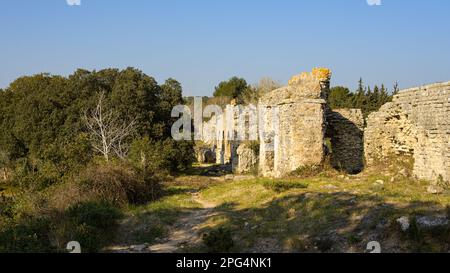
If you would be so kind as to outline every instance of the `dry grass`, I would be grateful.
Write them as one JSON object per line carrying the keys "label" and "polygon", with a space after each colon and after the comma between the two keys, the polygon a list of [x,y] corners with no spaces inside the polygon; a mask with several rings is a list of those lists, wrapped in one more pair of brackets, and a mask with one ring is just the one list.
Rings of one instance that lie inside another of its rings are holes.
{"label": "dry grass", "polygon": [[157,177],[144,177],[131,168],[123,165],[96,165],[89,167],[77,176],[65,183],[52,188],[47,191],[49,198],[49,206],[56,209],[63,210],[73,204],[81,202],[96,201],[98,202],[103,201],[120,206],[124,206],[128,204],[141,204],[155,199],[160,195],[159,180]]}

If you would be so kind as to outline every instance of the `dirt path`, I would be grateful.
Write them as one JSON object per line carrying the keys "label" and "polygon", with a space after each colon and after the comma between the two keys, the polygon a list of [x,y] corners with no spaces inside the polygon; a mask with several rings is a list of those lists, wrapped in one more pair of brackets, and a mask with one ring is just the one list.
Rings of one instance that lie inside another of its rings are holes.
{"label": "dirt path", "polygon": [[215,215],[214,209],[216,205],[201,199],[198,193],[193,193],[193,200],[201,204],[203,208],[194,211],[182,216],[170,230],[165,242],[149,246],[148,248],[150,252],[157,253],[171,253],[176,252],[186,246],[193,246],[199,244],[201,241],[201,235],[199,232],[202,224],[206,222],[211,217]]}
{"label": "dirt path", "polygon": [[214,211],[216,205],[201,199],[198,192],[192,193],[192,200],[200,204],[203,208],[196,209],[181,216],[174,225],[170,227],[168,236],[162,239],[156,244],[151,245],[147,244],[140,245],[118,246],[110,247],[106,249],[107,252],[122,253],[173,253],[181,250],[185,247],[191,247],[201,243],[201,237],[200,230],[202,226],[208,219],[216,214]]}

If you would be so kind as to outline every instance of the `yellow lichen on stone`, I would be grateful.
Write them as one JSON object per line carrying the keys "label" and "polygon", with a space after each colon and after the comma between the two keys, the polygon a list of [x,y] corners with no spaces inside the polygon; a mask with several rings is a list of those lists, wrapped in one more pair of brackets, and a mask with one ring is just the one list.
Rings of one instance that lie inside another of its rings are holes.
{"label": "yellow lichen on stone", "polygon": [[332,74],[330,70],[326,68],[314,68],[311,73],[305,72],[302,73],[298,75],[293,76],[289,81],[288,85],[296,85],[306,81],[315,79],[321,81],[329,81],[331,78],[331,74]]}
{"label": "yellow lichen on stone", "polygon": [[330,69],[326,68],[314,68],[312,71],[312,73],[315,77],[321,81],[329,81],[331,78],[332,73]]}

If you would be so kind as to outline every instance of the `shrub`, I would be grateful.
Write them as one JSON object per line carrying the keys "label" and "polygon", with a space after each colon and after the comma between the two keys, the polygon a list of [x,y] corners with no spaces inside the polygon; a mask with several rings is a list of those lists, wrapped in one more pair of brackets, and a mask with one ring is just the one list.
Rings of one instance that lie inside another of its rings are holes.
{"label": "shrub", "polygon": [[293,189],[303,189],[308,187],[308,184],[303,182],[297,181],[277,180],[262,180],[262,185],[267,189],[272,190],[279,193]]}
{"label": "shrub", "polygon": [[219,227],[221,228],[215,229],[206,234],[203,234],[203,242],[207,248],[209,253],[226,253],[231,251],[231,250],[234,246],[234,242],[233,240],[231,231],[228,229],[223,227]]}
{"label": "shrub", "polygon": [[158,142],[152,141],[147,137],[134,141],[131,147],[129,159],[132,165],[146,172],[154,173],[167,172],[173,173],[179,171],[184,170],[192,165],[196,161],[193,142],[185,141],[175,141],[172,139],[168,139]]}
{"label": "shrub", "polygon": [[50,242],[49,231],[51,227],[49,219],[43,218],[29,218],[24,220],[20,223],[8,223],[0,232],[0,252],[15,253],[42,253],[55,252],[56,248],[52,246]]}
{"label": "shrub", "polygon": [[14,196],[14,202],[12,205],[12,212],[14,220],[19,220],[25,218],[29,218],[35,216],[41,216],[45,214],[48,210],[46,195],[41,192],[36,192],[28,189],[22,191]]}
{"label": "shrub", "polygon": [[113,239],[114,233],[117,226],[117,221],[121,216],[119,210],[112,205],[104,202],[89,202],[87,203],[80,203],[70,207],[65,211],[61,212],[51,211],[40,217],[22,217],[19,219],[11,219],[3,224],[3,228],[0,231],[0,252],[6,252],[10,253],[18,252],[41,253],[65,251],[66,244],[70,241],[77,241],[81,244],[83,252],[96,252]]}
{"label": "shrub", "polygon": [[61,173],[57,169],[56,165],[48,161],[43,161],[39,159],[22,158],[16,161],[12,179],[12,184],[22,189],[32,190],[33,191],[42,190],[50,186],[55,184],[60,181],[61,177]]}
{"label": "shrub", "polygon": [[160,193],[160,179],[156,176],[142,174],[127,165],[110,163],[108,164],[92,165],[71,180],[51,190],[50,199],[51,206],[55,208],[64,210],[69,206],[80,202],[97,201],[110,203],[119,206],[123,206],[129,204],[141,204],[156,199]]}
{"label": "shrub", "polygon": [[307,178],[317,176],[323,173],[326,169],[325,163],[321,165],[311,165],[299,167],[298,169],[291,173],[291,175],[296,177]]}
{"label": "shrub", "polygon": [[116,221],[120,216],[118,209],[110,204],[103,202],[98,203],[92,202],[87,203],[80,203],[73,206],[68,209],[66,216],[71,218],[75,223],[80,224],[85,224],[92,227],[100,229],[107,229],[114,225]]}
{"label": "shrub", "polygon": [[14,215],[14,199],[13,197],[9,197],[2,195],[0,195],[0,218],[4,217],[8,218],[12,218]]}
{"label": "shrub", "polygon": [[141,174],[129,167],[122,165],[103,165],[87,169],[80,178],[79,182],[83,192],[91,191],[97,198],[94,200],[102,200],[119,205],[130,204],[138,204],[145,203],[158,197],[160,182],[157,177],[149,175]]}
{"label": "shrub", "polygon": [[66,241],[77,241],[80,243],[83,252],[96,252],[103,246],[113,239],[113,235],[117,225],[117,220],[122,216],[117,208],[110,204],[103,202],[98,203],[94,202],[76,204],[66,211],[65,215],[66,221],[71,225],[64,225],[64,227],[68,229],[62,232],[65,233]]}

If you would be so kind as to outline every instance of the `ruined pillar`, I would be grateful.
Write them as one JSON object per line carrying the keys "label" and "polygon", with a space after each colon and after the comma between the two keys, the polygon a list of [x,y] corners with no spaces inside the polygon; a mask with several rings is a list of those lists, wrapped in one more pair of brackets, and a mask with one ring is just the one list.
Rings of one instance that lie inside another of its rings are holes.
{"label": "ruined pillar", "polygon": [[288,86],[275,90],[267,94],[260,99],[261,117],[261,122],[263,134],[260,138],[260,171],[263,176],[274,177],[283,177],[304,166],[318,165],[323,162],[324,156],[325,116],[325,96],[329,83],[331,72],[327,69],[315,69],[310,73],[303,73],[290,79]]}

